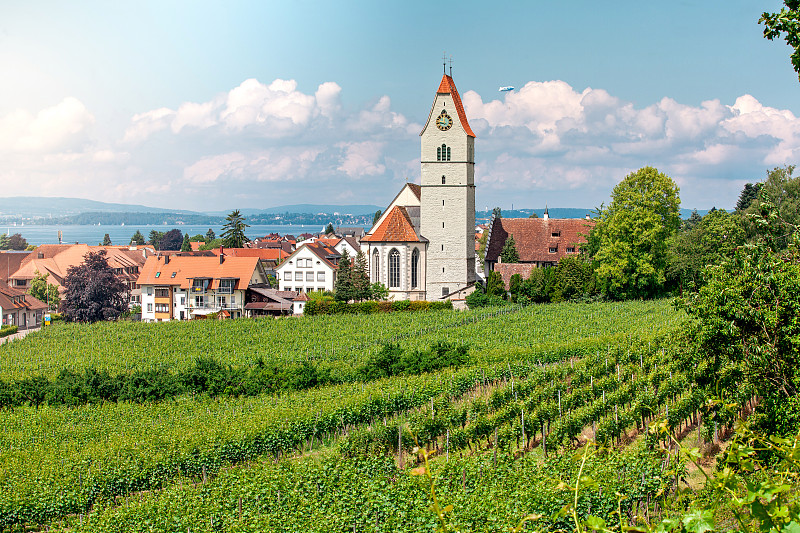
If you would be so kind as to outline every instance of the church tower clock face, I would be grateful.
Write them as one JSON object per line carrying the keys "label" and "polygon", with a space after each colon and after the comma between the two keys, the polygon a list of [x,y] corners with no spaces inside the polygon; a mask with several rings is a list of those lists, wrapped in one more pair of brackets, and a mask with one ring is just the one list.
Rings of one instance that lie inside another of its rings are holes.
{"label": "church tower clock face", "polygon": [[450,129],[453,125],[453,121],[451,117],[445,112],[447,111],[442,110],[441,114],[437,117],[436,121],[436,125],[438,129],[442,131],[446,131]]}

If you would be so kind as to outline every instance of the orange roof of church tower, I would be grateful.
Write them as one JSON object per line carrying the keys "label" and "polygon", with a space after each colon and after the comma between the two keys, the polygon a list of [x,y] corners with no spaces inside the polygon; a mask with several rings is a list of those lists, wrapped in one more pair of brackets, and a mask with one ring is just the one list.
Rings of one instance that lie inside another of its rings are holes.
{"label": "orange roof of church tower", "polygon": [[468,136],[476,137],[468,123],[464,108],[452,77],[444,74],[436,94],[451,94],[461,123]]}

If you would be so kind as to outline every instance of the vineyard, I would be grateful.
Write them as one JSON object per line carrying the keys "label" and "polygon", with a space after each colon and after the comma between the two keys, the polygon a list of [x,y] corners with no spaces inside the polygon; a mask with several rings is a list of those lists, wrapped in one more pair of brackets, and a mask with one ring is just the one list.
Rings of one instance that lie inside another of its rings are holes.
{"label": "vineyard", "polygon": [[[610,516],[618,507],[631,517],[641,505],[669,492],[673,485],[669,454],[645,444],[644,425],[666,415],[671,433],[696,421],[706,393],[693,387],[694,369],[683,355],[682,315],[664,301],[609,304],[567,304],[461,312],[321,317],[293,320],[58,326],[0,348],[3,376],[28,377],[91,364],[121,370],[159,364],[188,365],[198,356],[213,353],[229,364],[250,365],[256,356],[286,362],[305,358],[325,362],[345,374],[389,341],[413,349],[449,339],[469,346],[469,364],[434,372],[328,386],[285,394],[230,398],[186,394],[171,400],[146,403],[106,402],[75,407],[23,406],[4,412],[0,448],[0,527],[14,529],[43,524],[95,531],[410,531],[433,530],[434,516],[429,512],[422,478],[406,475],[416,464],[415,446],[429,450],[443,495],[456,506],[462,531],[503,531],[529,513],[551,516],[571,495],[555,488],[576,474],[570,451],[592,438],[611,447],[633,443],[589,461],[589,467],[606,487],[578,502],[582,512]],[[739,401],[744,404],[753,393],[742,389]],[[559,520],[535,527],[557,528]]]}

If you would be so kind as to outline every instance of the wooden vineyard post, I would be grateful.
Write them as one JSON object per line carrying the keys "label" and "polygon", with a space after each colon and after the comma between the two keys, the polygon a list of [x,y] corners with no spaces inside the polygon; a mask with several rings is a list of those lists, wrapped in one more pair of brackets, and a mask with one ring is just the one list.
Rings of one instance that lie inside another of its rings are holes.
{"label": "wooden vineyard post", "polygon": [[448,427],[446,434],[446,460],[449,461],[449,429]]}
{"label": "wooden vineyard post", "polygon": [[525,428],[524,419],[524,407],[521,411],[521,419],[522,435],[523,447],[523,451],[527,449],[526,442]]}
{"label": "wooden vineyard post", "polygon": [[238,499],[238,517],[241,522],[242,516],[242,499],[240,496]]}
{"label": "wooden vineyard post", "polygon": [[403,467],[403,462],[402,439],[402,425],[398,424],[398,456],[399,468],[402,469]]}
{"label": "wooden vineyard post", "polygon": [[493,467],[496,467],[497,457],[497,449],[498,431],[497,427],[495,427],[494,436],[493,458]]}
{"label": "wooden vineyard post", "polygon": [[562,418],[562,414],[561,397],[561,392],[559,388],[558,393],[558,401],[559,413],[559,417]]}

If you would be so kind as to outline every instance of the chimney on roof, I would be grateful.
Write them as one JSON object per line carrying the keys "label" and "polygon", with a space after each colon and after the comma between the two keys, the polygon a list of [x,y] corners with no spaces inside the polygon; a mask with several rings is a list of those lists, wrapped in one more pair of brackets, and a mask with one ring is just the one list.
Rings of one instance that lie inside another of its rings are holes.
{"label": "chimney on roof", "polygon": [[219,263],[220,265],[224,263],[225,258],[223,245],[220,245],[219,256]]}
{"label": "chimney on roof", "polygon": [[38,252],[37,257],[39,259],[43,259],[44,257],[44,253],[42,252]]}
{"label": "chimney on roof", "polygon": [[585,217],[586,220],[591,220],[591,218],[589,214],[586,214]]}
{"label": "chimney on roof", "polygon": [[164,262],[165,265],[169,264],[170,258],[170,256],[169,255],[165,255]]}

